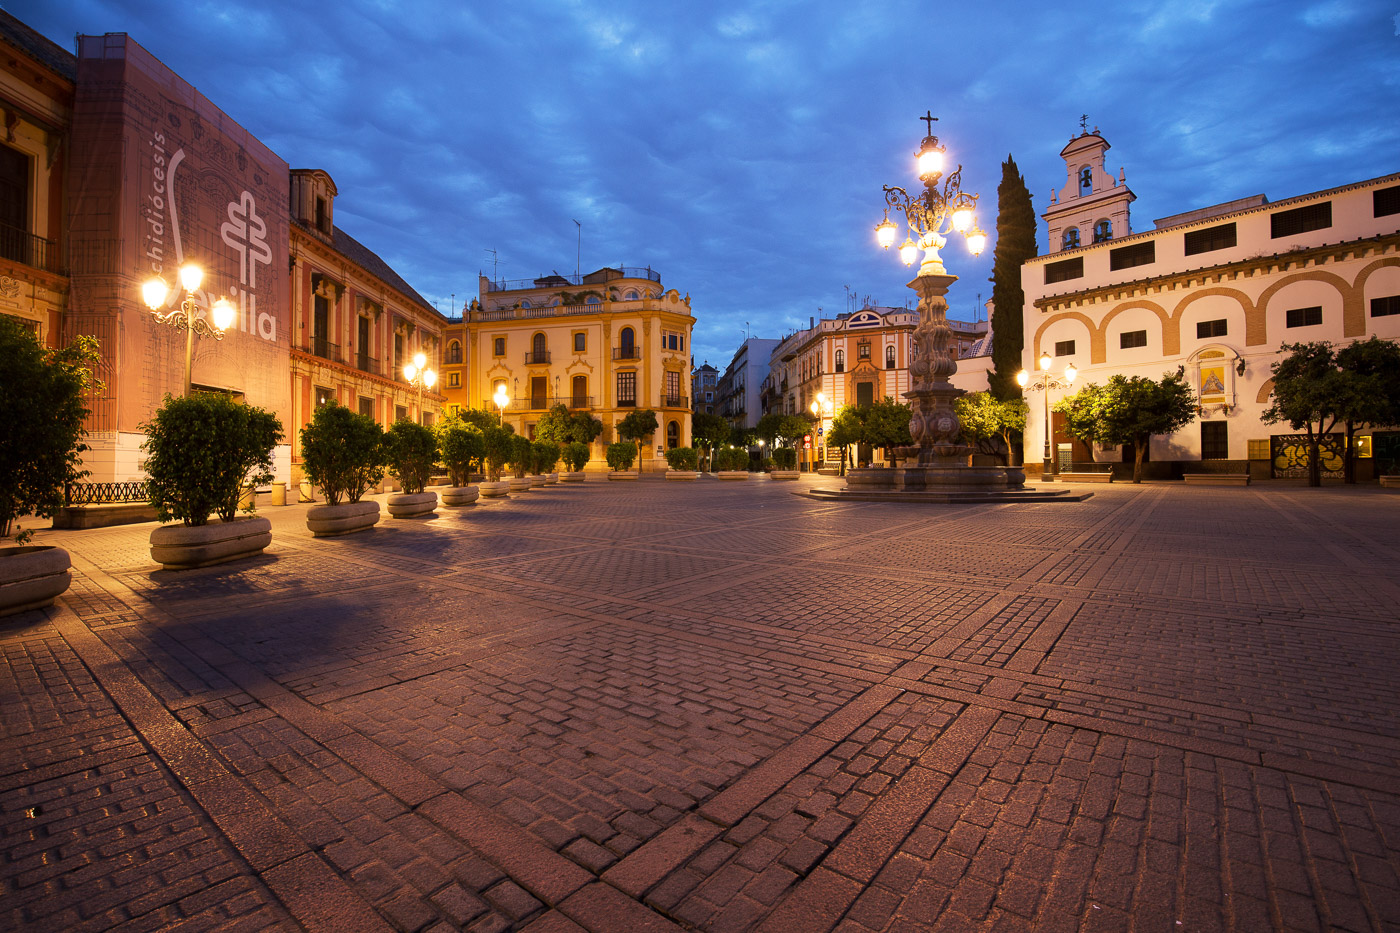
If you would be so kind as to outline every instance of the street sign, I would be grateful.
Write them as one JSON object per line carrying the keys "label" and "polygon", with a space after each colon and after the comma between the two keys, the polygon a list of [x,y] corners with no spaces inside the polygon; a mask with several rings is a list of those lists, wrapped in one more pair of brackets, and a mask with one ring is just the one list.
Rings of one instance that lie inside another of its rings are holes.
{"label": "street sign", "polygon": [[810,434],[804,436],[804,449],[810,449],[812,446],[812,438]]}

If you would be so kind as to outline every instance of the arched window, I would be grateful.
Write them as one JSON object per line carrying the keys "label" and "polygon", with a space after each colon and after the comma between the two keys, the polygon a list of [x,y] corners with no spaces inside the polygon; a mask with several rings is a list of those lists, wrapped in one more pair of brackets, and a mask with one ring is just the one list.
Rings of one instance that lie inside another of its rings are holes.
{"label": "arched window", "polygon": [[1080,169],[1079,176],[1079,194],[1082,196],[1087,195],[1092,193],[1092,167],[1086,166]]}
{"label": "arched window", "polygon": [[449,364],[460,364],[462,361],[462,351],[460,341],[453,340],[448,344],[445,362]]}
{"label": "arched window", "polygon": [[532,307],[532,302],[527,298],[521,300],[520,305],[521,308],[528,309]]}
{"label": "arched window", "polygon": [[885,361],[886,369],[894,369],[896,364],[896,351],[893,345],[886,346]]}
{"label": "arched window", "polygon": [[532,362],[538,363],[543,362],[547,362],[546,339],[544,333],[536,333],[532,339]]}
{"label": "arched window", "polygon": [[666,432],[668,449],[674,449],[679,446],[680,430],[677,420],[668,422]]}
{"label": "arched window", "polygon": [[635,358],[635,336],[632,327],[623,327],[619,334],[619,359],[631,359]]}
{"label": "arched window", "polygon": [[591,305],[600,304],[600,298],[594,294],[590,294],[586,299],[586,304]]}
{"label": "arched window", "polygon": [[571,407],[578,409],[591,407],[589,404],[587,388],[587,377],[584,375],[576,375],[572,378]]}
{"label": "arched window", "polygon": [[1095,224],[1094,231],[1094,243],[1106,241],[1112,238],[1112,225],[1110,220],[1102,219]]}
{"label": "arched window", "polygon": [[637,300],[639,296],[636,289],[628,289],[624,295],[624,300]]}
{"label": "arched window", "polygon": [[1080,235],[1077,228],[1071,227],[1066,230],[1063,235],[1062,245],[1062,249],[1071,249],[1080,246]]}
{"label": "arched window", "polygon": [[844,372],[845,366],[845,357],[844,350],[839,349],[835,351],[835,371],[839,373]]}

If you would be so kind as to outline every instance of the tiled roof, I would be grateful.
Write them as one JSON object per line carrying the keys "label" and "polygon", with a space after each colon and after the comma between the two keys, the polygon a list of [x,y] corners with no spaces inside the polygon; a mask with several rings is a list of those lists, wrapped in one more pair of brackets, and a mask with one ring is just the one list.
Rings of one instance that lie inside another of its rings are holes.
{"label": "tiled roof", "polygon": [[[333,247],[344,256],[421,306],[439,317],[444,317],[436,307],[425,299],[414,289],[377,254],[337,226],[333,230]],[[298,221],[298,225],[311,229]]]}
{"label": "tiled roof", "polygon": [[76,81],[76,56],[40,34],[4,10],[0,10],[0,40],[14,46],[70,81]]}

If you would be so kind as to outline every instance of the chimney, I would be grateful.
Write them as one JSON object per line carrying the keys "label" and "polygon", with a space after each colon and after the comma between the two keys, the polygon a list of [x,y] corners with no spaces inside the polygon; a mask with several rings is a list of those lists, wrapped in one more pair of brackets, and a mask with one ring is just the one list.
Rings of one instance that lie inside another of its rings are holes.
{"label": "chimney", "polygon": [[814,328],[815,326],[815,318],[809,315],[809,329]]}

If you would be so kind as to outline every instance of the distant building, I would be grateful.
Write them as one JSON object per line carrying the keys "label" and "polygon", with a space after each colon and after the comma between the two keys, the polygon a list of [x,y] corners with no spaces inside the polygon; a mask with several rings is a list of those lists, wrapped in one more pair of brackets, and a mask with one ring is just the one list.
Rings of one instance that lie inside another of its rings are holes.
{"label": "distant building", "polygon": [[706,361],[699,367],[693,370],[691,378],[692,411],[696,413],[715,414],[719,403],[718,390],[718,370]]}
{"label": "distant building", "polygon": [[[1199,419],[1170,437],[1153,437],[1148,454],[1152,475],[1171,476],[1186,470],[1249,471],[1257,477],[1305,475],[1302,444],[1288,426],[1262,424],[1261,413],[1270,405],[1271,367],[1282,343],[1328,341],[1341,345],[1370,336],[1400,338],[1400,173],[1270,203],[1262,194],[1162,218],[1151,230],[1132,233],[1127,212],[1133,197],[1120,175],[1117,182],[1101,170],[1107,143],[1097,132],[1082,134],[1063,149],[1069,181],[1045,212],[1051,250],[1023,264],[1025,365],[1029,370],[1043,351],[1054,357],[1054,373],[1072,362],[1080,371],[1075,384],[1102,383],[1115,374],[1158,377],[1182,367],[1196,393]],[[1065,433],[1062,416],[1052,415],[1052,450],[1060,465],[1093,459],[1131,462],[1132,449],[1086,447]],[[1370,453],[1386,464],[1400,461],[1400,432],[1368,430],[1358,446],[1363,478],[1372,472]],[[1040,470],[1044,427],[1043,404],[1033,399],[1024,441],[1029,471]],[[1332,473],[1341,469],[1335,452],[1326,462]]]}
{"label": "distant building", "polygon": [[689,446],[691,409],[687,389],[691,381],[689,343],[694,322],[688,297],[663,287],[659,273],[643,268],[605,268],[580,276],[551,275],[516,281],[495,281],[480,277],[478,298],[446,329],[442,368],[449,381],[443,390],[449,407],[495,409],[495,390],[503,385],[509,398],[503,414],[518,432],[531,437],[540,416],[557,404],[594,414],[606,427],[592,449],[592,468],[604,469],[606,444],[617,439],[616,424],[633,409],[654,409],[659,428],[651,446],[643,449],[643,469],[657,458],[657,448]]}
{"label": "distant building", "polygon": [[720,414],[737,427],[753,428],[763,413],[761,388],[769,370],[771,353],[781,341],[768,338],[748,338],[737,350],[719,381]]}

